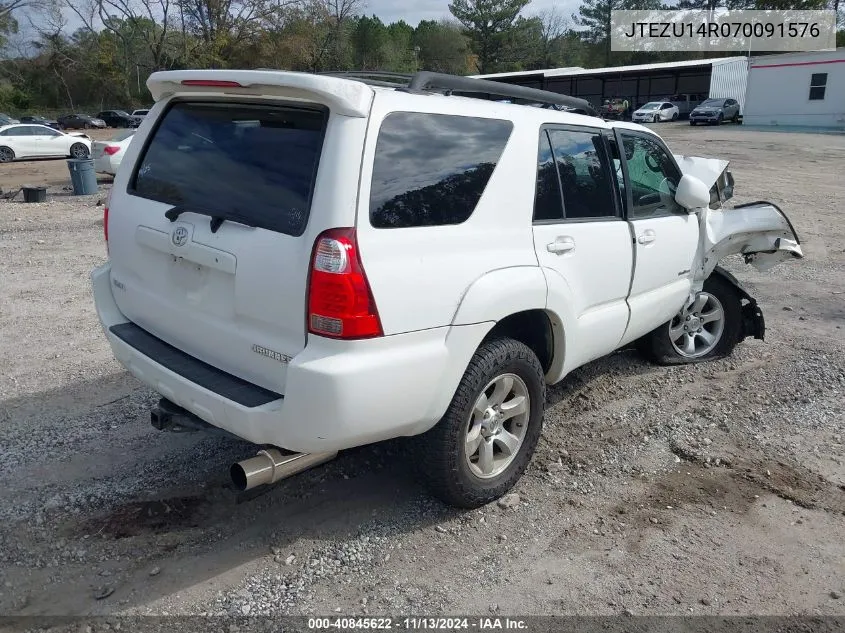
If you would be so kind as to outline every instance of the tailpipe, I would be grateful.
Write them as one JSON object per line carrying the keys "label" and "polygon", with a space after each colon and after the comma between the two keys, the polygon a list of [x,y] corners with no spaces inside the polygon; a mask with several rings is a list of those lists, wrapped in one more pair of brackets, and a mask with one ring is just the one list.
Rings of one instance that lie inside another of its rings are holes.
{"label": "tailpipe", "polygon": [[332,460],[338,455],[337,451],[318,453],[291,453],[285,454],[274,448],[262,450],[254,457],[234,464],[230,467],[230,475],[233,483],[238,490],[243,491],[249,490],[261,485],[272,484],[289,477]]}

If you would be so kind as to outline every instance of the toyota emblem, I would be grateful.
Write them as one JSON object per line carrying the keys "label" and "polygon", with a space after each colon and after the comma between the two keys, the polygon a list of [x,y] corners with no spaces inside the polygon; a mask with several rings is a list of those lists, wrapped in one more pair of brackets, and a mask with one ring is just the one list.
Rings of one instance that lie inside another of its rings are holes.
{"label": "toyota emblem", "polygon": [[188,237],[189,233],[187,228],[183,226],[177,226],[173,231],[171,237],[172,242],[175,246],[180,247],[184,245],[188,241]]}

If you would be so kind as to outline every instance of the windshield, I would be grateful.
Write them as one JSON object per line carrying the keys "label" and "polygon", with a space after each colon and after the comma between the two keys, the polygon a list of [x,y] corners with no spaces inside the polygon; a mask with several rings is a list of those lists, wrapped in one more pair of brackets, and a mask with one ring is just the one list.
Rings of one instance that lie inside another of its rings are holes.
{"label": "windshield", "polygon": [[127,112],[125,111],[120,110],[116,110],[115,113],[120,116],[129,116]]}
{"label": "windshield", "polygon": [[661,103],[657,102],[649,102],[651,103],[647,103],[641,107],[641,110],[652,110],[656,109],[660,107]]}
{"label": "windshield", "polygon": [[701,103],[701,106],[706,107],[721,107],[725,101],[722,99],[707,99]]}

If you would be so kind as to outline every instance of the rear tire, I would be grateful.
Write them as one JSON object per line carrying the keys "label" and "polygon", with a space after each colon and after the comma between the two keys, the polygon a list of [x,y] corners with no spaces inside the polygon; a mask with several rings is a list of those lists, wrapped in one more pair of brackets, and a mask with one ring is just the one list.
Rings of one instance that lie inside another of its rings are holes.
{"label": "rear tire", "polygon": [[676,121],[679,117],[679,113],[676,112],[672,114],[672,121]]}
{"label": "rear tire", "polygon": [[659,115],[655,114],[652,121],[654,123],[658,123],[659,121]]}
{"label": "rear tire", "polygon": [[15,159],[15,155],[14,151],[10,148],[5,146],[0,146],[0,163],[11,162]]}
{"label": "rear tire", "polygon": [[534,452],[541,433],[545,400],[545,383],[543,369],[535,353],[523,343],[506,337],[484,342],[475,353],[443,418],[430,431],[411,439],[417,449],[415,462],[433,493],[447,504],[464,508],[476,508],[494,501],[511,489],[523,474]]}
{"label": "rear tire", "polygon": [[[742,327],[742,312],[741,299],[734,286],[719,275],[713,275],[705,281],[702,291],[689,310],[685,307],[673,318],[637,341],[638,350],[652,361],[662,365],[672,365],[694,363],[718,359],[730,355],[741,339]],[[683,348],[690,339],[694,347]]]}

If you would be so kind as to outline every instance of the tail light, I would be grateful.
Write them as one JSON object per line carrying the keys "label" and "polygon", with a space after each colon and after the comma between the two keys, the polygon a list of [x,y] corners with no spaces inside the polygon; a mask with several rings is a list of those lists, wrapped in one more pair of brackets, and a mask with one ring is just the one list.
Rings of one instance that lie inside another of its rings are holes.
{"label": "tail light", "polygon": [[344,228],[325,231],[316,240],[313,253],[308,292],[308,320],[310,333],[333,338],[354,339],[378,337],[383,333],[376,305],[362,265],[357,244],[355,229]]}
{"label": "tail light", "polygon": [[120,146],[113,145],[109,145],[104,148],[104,153],[107,155],[113,155],[119,152],[121,148],[120,147]]}

